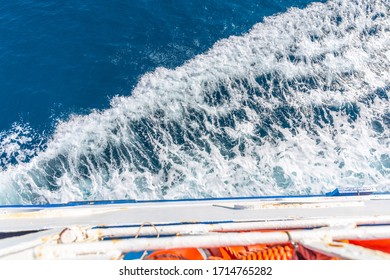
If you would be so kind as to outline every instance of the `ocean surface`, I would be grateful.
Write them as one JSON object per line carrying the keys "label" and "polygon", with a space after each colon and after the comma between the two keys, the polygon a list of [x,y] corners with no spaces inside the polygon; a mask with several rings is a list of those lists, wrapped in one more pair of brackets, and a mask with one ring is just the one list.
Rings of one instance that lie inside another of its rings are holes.
{"label": "ocean surface", "polygon": [[167,199],[275,195],[321,194],[338,187],[374,186],[379,191],[390,191],[390,0],[335,0],[314,2],[306,0],[202,0],[186,1],[164,0],[111,1],[91,0],[79,1],[26,0],[0,2],[0,205],[54,203],[81,200],[135,199]]}

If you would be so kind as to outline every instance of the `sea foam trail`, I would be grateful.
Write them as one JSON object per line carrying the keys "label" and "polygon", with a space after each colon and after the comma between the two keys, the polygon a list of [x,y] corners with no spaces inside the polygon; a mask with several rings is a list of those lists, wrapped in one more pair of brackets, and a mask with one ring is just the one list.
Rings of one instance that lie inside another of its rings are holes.
{"label": "sea foam trail", "polygon": [[0,174],[0,204],[63,202],[74,200],[120,199],[160,199],[268,195],[317,194],[332,190],[338,186],[359,186],[376,185],[379,190],[386,191],[390,189],[390,119],[389,102],[390,78],[390,3],[386,0],[357,1],[336,0],[323,4],[315,3],[304,9],[291,9],[286,13],[267,18],[242,36],[233,36],[218,42],[207,52],[197,56],[176,69],[159,68],[143,76],[130,97],[114,97],[108,110],[94,112],[86,116],[73,116],[70,120],[59,123],[51,139],[41,151],[27,163],[10,164]]}

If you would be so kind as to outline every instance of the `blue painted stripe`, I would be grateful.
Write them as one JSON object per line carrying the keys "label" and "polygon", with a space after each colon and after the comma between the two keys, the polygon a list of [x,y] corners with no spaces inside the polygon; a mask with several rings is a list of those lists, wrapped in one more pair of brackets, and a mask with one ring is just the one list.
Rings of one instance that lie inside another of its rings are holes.
{"label": "blue painted stripe", "polygon": [[[250,200],[254,200],[263,199],[265,200],[272,199],[299,198],[308,198],[323,197],[336,196],[340,197],[351,196],[359,196],[355,194],[346,194],[328,195],[332,193],[320,195],[307,195],[285,196],[265,196],[243,197],[235,197],[213,198],[201,198],[197,199],[195,198],[172,200],[110,200],[88,201],[74,201],[66,203],[52,204],[41,204],[33,205],[35,204],[17,205],[0,205],[0,209],[3,208],[38,208],[36,209],[45,208],[54,208],[74,206],[95,205],[129,204],[157,203],[184,202],[214,201]],[[386,195],[390,194],[390,192],[374,192],[369,195]]]}

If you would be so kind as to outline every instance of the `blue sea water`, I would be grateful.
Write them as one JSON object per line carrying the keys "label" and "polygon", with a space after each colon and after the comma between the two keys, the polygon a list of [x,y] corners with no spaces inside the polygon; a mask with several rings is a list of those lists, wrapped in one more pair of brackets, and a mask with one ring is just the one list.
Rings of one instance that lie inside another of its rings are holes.
{"label": "blue sea water", "polygon": [[390,82],[389,2],[385,0],[353,1],[342,0],[322,1],[295,0],[231,1],[210,0],[182,1],[167,0],[109,1],[27,1],[1,1],[0,9],[0,203],[43,203],[76,200],[137,198],[144,199],[322,193],[340,185],[375,185],[381,190],[388,188],[390,180],[390,115],[388,101]]}
{"label": "blue sea water", "polygon": [[309,0],[291,1],[251,1],[247,0],[235,1],[179,1],[167,0],[143,1],[94,1],[32,1],[2,1],[0,8],[1,49],[0,54],[0,130],[8,130],[13,123],[28,123],[36,130],[51,130],[57,118],[65,118],[71,113],[84,114],[90,110],[108,108],[110,99],[115,95],[130,95],[140,76],[161,66],[169,68],[177,67],[198,54],[205,52],[218,40],[246,32],[265,16],[283,12],[291,6],[303,7],[308,4]]}

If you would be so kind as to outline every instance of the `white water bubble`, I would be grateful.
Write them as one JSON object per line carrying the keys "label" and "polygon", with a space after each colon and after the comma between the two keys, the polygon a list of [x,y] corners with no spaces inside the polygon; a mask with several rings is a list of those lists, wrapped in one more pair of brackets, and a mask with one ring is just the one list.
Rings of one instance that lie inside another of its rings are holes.
{"label": "white water bubble", "polygon": [[[15,165],[5,162],[7,168],[0,173],[1,204],[63,202],[74,200],[115,199],[167,199],[209,197],[271,195],[316,194],[327,192],[338,186],[363,186],[376,185],[379,191],[389,190],[390,173],[389,164],[390,128],[387,123],[390,76],[390,3],[386,0],[351,1],[335,0],[324,3],[314,3],[304,9],[293,9],[266,19],[241,36],[233,36],[219,41],[209,50],[174,69],[159,68],[143,76],[130,96],[112,98],[110,109],[94,112],[86,116],[73,116],[70,120],[59,123],[52,137],[43,149],[30,151],[35,155],[26,163],[22,159]],[[12,134],[0,136],[5,153],[14,154],[21,142],[28,143],[28,136],[14,138]]]}

